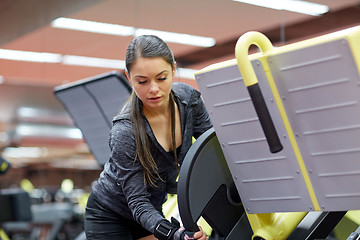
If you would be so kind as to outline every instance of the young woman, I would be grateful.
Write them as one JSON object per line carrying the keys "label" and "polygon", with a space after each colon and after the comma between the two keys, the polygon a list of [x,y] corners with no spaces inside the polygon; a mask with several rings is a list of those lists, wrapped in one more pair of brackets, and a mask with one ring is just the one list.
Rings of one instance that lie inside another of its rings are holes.
{"label": "young woman", "polygon": [[185,232],[178,224],[165,219],[162,212],[162,205],[166,200],[167,193],[176,193],[176,179],[181,165],[186,154],[192,143],[192,137],[198,137],[212,126],[207,112],[198,91],[183,83],[173,83],[173,79],[176,69],[176,63],[172,53],[167,44],[156,36],[146,35],[135,38],[129,45],[126,55],[126,74],[133,89],[132,95],[121,111],[114,119],[109,141],[111,155],[100,176],[93,188],[88,201],[85,217],[85,231],[88,239],[115,239],[119,240],[148,239],[196,239],[205,240],[208,236],[201,230],[194,233]]}

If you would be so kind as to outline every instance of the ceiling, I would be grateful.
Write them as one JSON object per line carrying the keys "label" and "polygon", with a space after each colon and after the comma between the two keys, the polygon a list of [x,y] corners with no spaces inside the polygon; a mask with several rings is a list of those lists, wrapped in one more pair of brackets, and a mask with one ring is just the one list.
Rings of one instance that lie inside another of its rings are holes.
{"label": "ceiling", "polygon": [[[0,0],[0,49],[5,49],[57,53],[64,55],[73,55],[124,60],[126,49],[132,38],[51,28],[50,22],[59,17],[65,17],[131,26],[138,28],[144,28],[183,33],[215,38],[217,43],[213,47],[205,48],[169,43],[179,66],[184,68],[199,69],[213,63],[234,58],[235,43],[243,33],[253,30],[263,32],[277,46],[360,24],[360,0],[312,0],[310,1],[330,6],[330,11],[322,16],[312,16],[284,11],[280,11],[249,5],[228,0],[75,0]],[[71,120],[52,93],[54,87],[63,84],[90,77],[113,70],[109,68],[102,68],[65,65],[61,63],[36,63],[6,60],[0,60],[0,128],[0,142],[3,148],[9,146],[19,147],[24,146],[50,146],[54,148],[74,148],[73,152],[65,151],[68,158],[74,153],[84,152],[77,147],[85,142],[61,138],[57,136],[16,136],[14,129],[20,124],[31,124],[59,126],[68,126],[72,124]],[[18,114],[20,107],[28,107],[42,109],[42,113],[32,117],[23,117]],[[195,80],[180,78],[176,80],[196,85]]]}

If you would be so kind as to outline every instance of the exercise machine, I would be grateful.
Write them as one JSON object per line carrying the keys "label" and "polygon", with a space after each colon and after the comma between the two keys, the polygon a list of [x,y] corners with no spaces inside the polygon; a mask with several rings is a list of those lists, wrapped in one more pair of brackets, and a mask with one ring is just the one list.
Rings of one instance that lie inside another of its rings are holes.
{"label": "exercise machine", "polygon": [[108,138],[112,123],[112,119],[121,109],[130,95],[132,89],[125,77],[116,71],[112,71],[89,78],[65,84],[55,87],[54,92],[55,96],[61,103],[74,121],[75,125],[80,129],[89,148],[101,168],[108,159],[110,155],[110,150],[108,146]]}
{"label": "exercise machine", "polygon": [[[253,233],[252,239],[297,239],[291,234],[300,228],[310,217],[316,227],[304,239],[317,239],[313,232],[327,226],[335,227],[328,222],[338,223],[347,211],[360,209],[360,188],[354,183],[360,181],[360,166],[358,162],[360,151],[360,109],[359,105],[360,63],[360,26],[347,29],[274,49],[271,42],[260,32],[249,32],[239,38],[235,51],[235,59],[209,66],[197,72],[195,77],[214,126],[215,132],[230,173]],[[180,209],[180,214],[189,228],[197,219],[187,220],[189,215],[196,216],[203,212],[211,205],[216,205],[221,209],[223,205],[211,202],[218,194],[204,194],[209,201],[198,209],[186,206],[187,214]],[[238,228],[233,228],[230,235],[222,236],[228,239],[237,239],[242,234],[232,233]],[[251,45],[256,45],[261,51],[249,56],[248,52]],[[225,192],[231,192],[228,181],[222,185],[227,186]],[[179,194],[179,208],[184,200]],[[189,192],[184,198],[193,197]],[[217,222],[212,227],[216,230]]]}

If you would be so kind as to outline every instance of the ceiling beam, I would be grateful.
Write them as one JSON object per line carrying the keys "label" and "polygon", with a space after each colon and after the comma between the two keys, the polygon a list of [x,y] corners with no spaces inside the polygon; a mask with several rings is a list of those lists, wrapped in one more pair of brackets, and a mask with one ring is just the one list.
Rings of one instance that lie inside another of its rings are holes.
{"label": "ceiling beam", "polygon": [[[260,31],[268,37],[273,44],[282,43],[282,44],[296,41],[311,37],[318,36],[333,30],[334,29],[339,29],[360,24],[360,6],[356,5],[333,12],[327,13],[319,17],[314,18],[301,22],[272,29],[265,31]],[[213,47],[201,49],[184,55],[176,56],[177,63],[182,67],[187,67],[211,60],[212,59],[223,57],[233,54],[238,37],[222,43],[217,44]]]}

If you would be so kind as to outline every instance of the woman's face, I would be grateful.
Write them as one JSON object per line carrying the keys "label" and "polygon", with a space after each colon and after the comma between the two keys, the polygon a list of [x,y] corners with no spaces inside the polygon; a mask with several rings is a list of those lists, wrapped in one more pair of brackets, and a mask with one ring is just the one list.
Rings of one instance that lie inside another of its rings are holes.
{"label": "woman's face", "polygon": [[144,110],[152,110],[161,109],[168,106],[169,100],[169,94],[171,90],[172,80],[175,73],[176,65],[173,69],[170,64],[160,57],[155,57],[153,58],[140,58],[135,61],[132,65],[130,72],[126,74],[136,94],[142,102]]}

